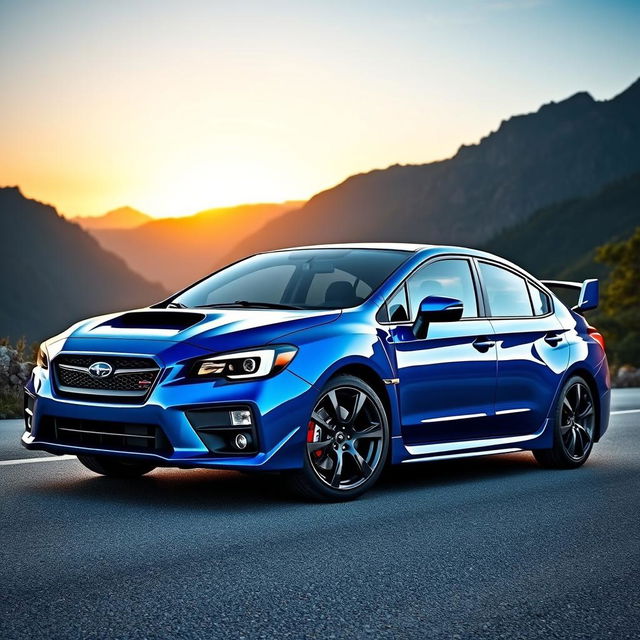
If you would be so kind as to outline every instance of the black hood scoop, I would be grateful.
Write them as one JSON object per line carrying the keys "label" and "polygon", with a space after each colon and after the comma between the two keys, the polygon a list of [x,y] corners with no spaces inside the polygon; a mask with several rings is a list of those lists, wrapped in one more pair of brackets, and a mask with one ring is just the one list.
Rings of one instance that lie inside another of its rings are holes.
{"label": "black hood scoop", "polygon": [[110,319],[94,328],[100,330],[106,328],[116,330],[150,330],[173,331],[178,332],[186,329],[196,324],[206,318],[205,314],[201,313],[178,311],[136,311],[132,312],[128,312]]}

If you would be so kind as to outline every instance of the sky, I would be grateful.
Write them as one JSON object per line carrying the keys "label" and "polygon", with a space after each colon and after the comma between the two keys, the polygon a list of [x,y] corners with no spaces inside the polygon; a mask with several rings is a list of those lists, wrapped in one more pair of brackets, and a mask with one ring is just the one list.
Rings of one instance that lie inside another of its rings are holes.
{"label": "sky", "polygon": [[504,119],[585,90],[598,99],[610,99],[640,76],[640,0],[393,0],[245,1],[151,0],[0,0],[0,185],[18,185],[27,196],[53,204],[65,215],[97,215],[126,204],[155,216],[184,215],[207,208],[243,203],[305,199],[357,173],[394,164],[423,163],[452,156],[461,144],[477,143]]}

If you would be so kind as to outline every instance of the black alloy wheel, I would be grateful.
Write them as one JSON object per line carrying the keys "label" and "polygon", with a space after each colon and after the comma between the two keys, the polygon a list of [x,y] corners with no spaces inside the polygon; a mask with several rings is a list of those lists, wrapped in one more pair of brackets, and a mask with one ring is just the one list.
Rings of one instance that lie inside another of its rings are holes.
{"label": "black alloy wheel", "polygon": [[385,410],[375,391],[363,381],[351,376],[341,376],[332,380],[322,392],[312,412],[307,427],[305,465],[304,469],[294,474],[294,486],[306,496],[318,500],[332,501],[352,499],[368,489],[377,479],[385,463],[389,444],[389,428]]}
{"label": "black alloy wheel", "polygon": [[592,451],[596,428],[596,413],[593,395],[589,386],[583,378],[575,376],[566,383],[559,396],[556,408],[555,417],[554,446],[550,449],[534,451],[535,458],[544,466],[555,468],[573,468],[583,465]]}
{"label": "black alloy wheel", "polygon": [[560,430],[564,447],[567,454],[572,460],[580,461],[592,448],[595,422],[595,415],[593,401],[590,390],[584,382],[574,382],[566,392],[563,400],[560,425]]}

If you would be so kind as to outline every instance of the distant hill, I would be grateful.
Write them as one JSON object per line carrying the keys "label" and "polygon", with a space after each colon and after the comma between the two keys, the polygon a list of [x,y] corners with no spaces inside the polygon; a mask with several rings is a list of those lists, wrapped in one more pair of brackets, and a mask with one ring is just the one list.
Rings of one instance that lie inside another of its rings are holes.
{"label": "distant hill", "polygon": [[293,201],[276,204],[255,204],[207,210],[188,217],[155,219],[135,229],[123,230],[93,229],[92,233],[103,247],[124,257],[131,267],[148,278],[157,280],[170,290],[177,290],[206,275],[218,267],[231,248],[265,224],[283,214],[299,208],[304,202]]}
{"label": "distant hill", "polygon": [[603,277],[607,274],[606,266],[594,262],[595,248],[603,244],[628,238],[640,224],[640,172],[610,184],[592,196],[573,199],[544,208],[533,214],[529,219],[498,235],[482,248],[514,261],[540,278],[580,280],[591,277]]}
{"label": "distant hill", "polygon": [[106,312],[149,304],[164,298],[167,292],[159,285],[149,282],[131,270],[122,259],[104,250],[89,233],[59,215],[53,207],[24,197],[17,187],[0,188],[0,224],[2,229],[0,247],[0,336],[8,336],[15,339],[24,335],[30,340],[40,340],[55,334],[82,318]]}
{"label": "distant hill", "polygon": [[462,147],[452,159],[422,165],[396,166],[351,177],[336,187],[317,194],[299,211],[281,216],[241,242],[226,256],[225,262],[258,250],[310,243],[349,241],[404,241],[480,245],[501,231],[522,222],[538,209],[567,199],[590,195],[608,183],[640,170],[640,80],[610,101],[596,101],[587,93],[579,93],[561,102],[546,104],[534,113],[510,118],[478,144]]}
{"label": "distant hill", "polygon": [[77,223],[85,229],[89,230],[100,229],[129,229],[137,227],[152,220],[152,217],[135,209],[126,206],[108,212],[100,216],[76,217],[69,219]]}

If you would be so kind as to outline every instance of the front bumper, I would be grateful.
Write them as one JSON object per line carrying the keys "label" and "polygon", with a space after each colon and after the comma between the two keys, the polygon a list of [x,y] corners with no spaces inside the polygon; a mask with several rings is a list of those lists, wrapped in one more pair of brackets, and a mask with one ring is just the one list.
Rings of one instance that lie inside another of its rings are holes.
{"label": "front bumper", "polygon": [[[56,454],[116,455],[136,459],[152,460],[157,466],[282,470],[302,467],[307,422],[317,394],[310,385],[288,370],[268,379],[237,383],[172,380],[170,376],[159,383],[143,405],[109,404],[105,402],[89,402],[59,397],[53,389],[49,375],[36,368],[25,390],[28,399],[30,431],[26,429],[22,437],[23,446]],[[53,419],[158,426],[168,442],[166,449],[161,452],[133,451],[126,448],[71,445],[57,441],[46,426]],[[215,410],[239,405],[250,407],[258,439],[257,452],[245,455],[241,453],[228,454],[212,453],[187,416],[187,412],[198,410]]]}

